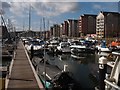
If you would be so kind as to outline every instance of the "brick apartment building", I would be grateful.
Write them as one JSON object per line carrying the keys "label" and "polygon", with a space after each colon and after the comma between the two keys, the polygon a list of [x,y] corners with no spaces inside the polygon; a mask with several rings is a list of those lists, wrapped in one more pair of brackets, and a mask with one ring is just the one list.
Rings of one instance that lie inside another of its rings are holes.
{"label": "brick apartment building", "polygon": [[50,29],[50,37],[60,37],[60,25],[56,24],[54,24]]}
{"label": "brick apartment building", "polygon": [[98,15],[84,14],[80,16],[79,21],[78,27],[79,29],[80,36],[86,36],[88,34],[95,34],[96,32],[96,16]]}
{"label": "brick apartment building", "polygon": [[105,12],[101,11],[98,15],[96,19],[96,33],[99,39],[100,38],[108,38],[119,37],[120,35],[120,14],[117,12]]}
{"label": "brick apartment building", "polygon": [[68,37],[78,37],[79,36],[78,27],[78,20],[73,19],[69,19],[67,20],[68,24]]}

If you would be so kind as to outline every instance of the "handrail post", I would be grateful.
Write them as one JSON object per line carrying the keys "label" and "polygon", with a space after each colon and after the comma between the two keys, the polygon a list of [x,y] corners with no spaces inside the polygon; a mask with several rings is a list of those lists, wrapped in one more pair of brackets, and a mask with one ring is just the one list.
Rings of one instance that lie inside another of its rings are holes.
{"label": "handrail post", "polygon": [[103,57],[100,57],[99,60],[99,90],[105,90],[105,82],[104,82],[107,70],[107,57],[106,59],[103,55]]}
{"label": "handrail post", "polygon": [[31,55],[30,60],[32,60],[34,55],[34,53],[33,44],[31,47]]}

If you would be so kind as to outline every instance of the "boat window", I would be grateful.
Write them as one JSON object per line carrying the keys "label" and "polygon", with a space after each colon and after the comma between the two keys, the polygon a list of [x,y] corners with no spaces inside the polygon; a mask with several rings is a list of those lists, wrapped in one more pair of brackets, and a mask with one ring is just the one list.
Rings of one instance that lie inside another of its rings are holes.
{"label": "boat window", "polygon": [[70,43],[63,43],[61,46],[63,47],[70,46]]}
{"label": "boat window", "polygon": [[31,41],[31,44],[36,45],[40,45],[38,41]]}
{"label": "boat window", "polygon": [[75,45],[83,45],[81,44],[83,43],[79,42]]}
{"label": "boat window", "polygon": [[42,45],[44,44],[44,41],[41,41],[39,42],[41,46]]}
{"label": "boat window", "polygon": [[53,45],[58,45],[60,43],[50,43]]}

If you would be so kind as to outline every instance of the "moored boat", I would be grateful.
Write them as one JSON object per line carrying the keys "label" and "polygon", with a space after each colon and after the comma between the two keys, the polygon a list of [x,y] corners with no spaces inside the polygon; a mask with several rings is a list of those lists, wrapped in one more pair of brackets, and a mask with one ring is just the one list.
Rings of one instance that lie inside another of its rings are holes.
{"label": "moored boat", "polygon": [[44,63],[40,62],[42,60],[38,60],[34,59],[36,60],[32,59],[34,60],[34,66],[36,66],[36,71],[38,74],[42,82],[47,89],[52,89],[52,90],[56,89],[54,90],[58,89],[63,90],[61,89],[70,90],[76,90],[76,88],[81,88],[77,86],[79,86],[79,84],[77,83],[78,82],[74,80],[72,76],[72,73],[68,71],[65,71],[65,68],[64,71],[63,71],[57,67],[58,66],[48,64],[44,65]]}
{"label": "moored boat", "polygon": [[59,54],[59,52],[62,53],[70,53],[71,51],[70,47],[70,43],[68,42],[62,42],[58,45],[60,46],[57,46],[57,50]]}
{"label": "moored boat", "polygon": [[106,41],[104,40],[100,42],[102,43],[100,45],[96,45],[96,50],[98,51],[98,55],[103,56],[105,56],[110,55],[108,54],[112,52],[110,48],[106,45]]}
{"label": "moored boat", "polygon": [[84,41],[84,44],[82,40],[82,42],[77,41],[72,45],[70,46],[71,50],[71,54],[73,55],[70,55],[76,58],[79,58],[87,56],[85,55],[88,54],[94,54],[95,52],[95,48],[91,46],[93,45],[89,45],[89,43],[85,43]]}
{"label": "moored boat", "polygon": [[26,49],[27,49],[28,53],[31,53],[31,48],[33,47],[34,56],[35,55],[43,54],[43,47],[44,46],[40,45],[39,41],[35,40],[31,40],[33,41],[29,41],[29,43],[25,45]]}
{"label": "moored boat", "polygon": [[109,48],[112,52],[115,51],[120,51],[120,41],[113,41],[109,44]]}

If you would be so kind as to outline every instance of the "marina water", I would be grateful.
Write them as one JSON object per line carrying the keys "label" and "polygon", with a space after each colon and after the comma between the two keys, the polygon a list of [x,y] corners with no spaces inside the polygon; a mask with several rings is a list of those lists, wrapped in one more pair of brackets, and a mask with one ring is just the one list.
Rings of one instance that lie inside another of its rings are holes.
{"label": "marina water", "polygon": [[[71,54],[54,55],[50,55],[46,54],[45,56],[48,61],[51,65],[56,65],[59,69],[63,70],[64,69],[64,65],[65,65],[69,66],[67,68],[68,71],[72,72],[72,75],[74,79],[78,82],[79,82],[80,86],[83,88],[90,89],[94,90],[94,86],[95,88],[98,84],[98,55],[96,54],[86,54],[85,57],[80,57],[82,58],[78,59],[71,57]],[[4,66],[8,65],[10,62],[10,60],[2,60],[1,65]]]}
{"label": "marina water", "polygon": [[98,57],[100,57],[96,54],[87,54],[83,57],[82,57],[79,59],[78,59],[71,57],[71,54],[64,54],[60,55],[46,55],[46,58],[51,65],[55,65],[62,70],[64,69],[64,65],[65,65],[69,66],[67,67],[67,71],[73,72],[72,73],[72,75],[74,79],[78,82],[79,82],[80,86],[83,88],[89,89],[93,89],[94,90],[94,86],[95,88],[98,84]]}

